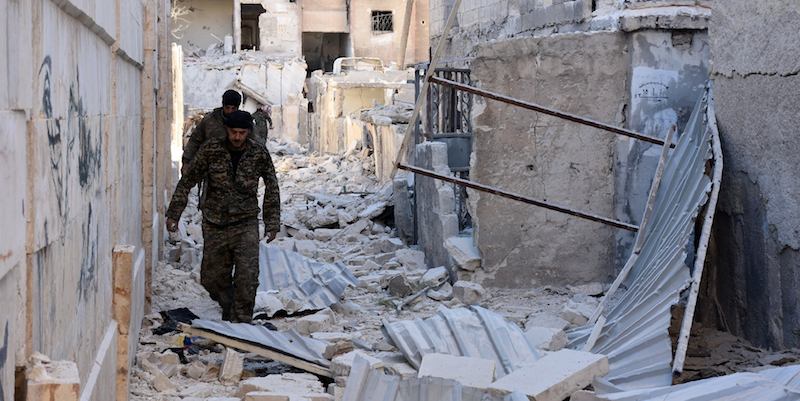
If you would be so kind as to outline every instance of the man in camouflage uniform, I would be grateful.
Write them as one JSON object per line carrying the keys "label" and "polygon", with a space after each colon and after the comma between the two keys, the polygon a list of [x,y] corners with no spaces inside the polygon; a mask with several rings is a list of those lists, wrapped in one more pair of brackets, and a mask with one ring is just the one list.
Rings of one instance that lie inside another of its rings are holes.
{"label": "man in camouflage uniform", "polygon": [[264,146],[256,143],[249,135],[252,131],[252,115],[243,111],[232,111],[225,119],[227,137],[209,139],[197,152],[186,172],[178,183],[166,214],[168,231],[176,231],[179,218],[187,204],[190,189],[203,178],[207,177],[207,198],[202,206],[204,247],[201,268],[201,283],[222,308],[222,319],[234,322],[251,322],[258,282],[259,264],[259,237],[257,193],[260,177],[264,180],[266,186],[263,200],[262,213],[267,242],[273,241],[280,226],[280,200],[278,182],[270,155]]}
{"label": "man in camouflage uniform", "polygon": [[271,107],[257,102],[257,110],[253,114],[255,129],[256,133],[265,144],[268,136],[268,131],[273,128],[271,117]]}

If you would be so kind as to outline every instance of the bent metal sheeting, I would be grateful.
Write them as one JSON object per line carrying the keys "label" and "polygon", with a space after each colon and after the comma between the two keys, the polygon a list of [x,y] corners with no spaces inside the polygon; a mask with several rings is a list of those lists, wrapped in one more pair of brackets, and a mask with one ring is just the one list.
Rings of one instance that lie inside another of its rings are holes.
{"label": "bent metal sheeting", "polygon": [[[638,232],[637,236],[644,236],[641,253],[632,255],[632,267],[624,283],[629,287],[617,305],[596,323],[576,328],[568,332],[570,348],[587,350],[608,356],[611,371],[604,379],[611,383],[609,390],[616,391],[669,386],[672,379],[672,350],[668,329],[671,317],[671,308],[680,302],[686,291],[693,285],[686,313],[693,313],[695,297],[704,258],[721,178],[722,159],[713,111],[711,87],[699,100],[685,129],[668,157],[649,221],[645,230]],[[705,209],[702,231],[696,231],[696,221],[700,212]],[[692,319],[684,319],[684,332],[688,334]],[[696,251],[693,242],[698,236],[699,240]],[[676,360],[682,360],[682,355],[676,355]],[[686,351],[679,348],[678,353]]]}

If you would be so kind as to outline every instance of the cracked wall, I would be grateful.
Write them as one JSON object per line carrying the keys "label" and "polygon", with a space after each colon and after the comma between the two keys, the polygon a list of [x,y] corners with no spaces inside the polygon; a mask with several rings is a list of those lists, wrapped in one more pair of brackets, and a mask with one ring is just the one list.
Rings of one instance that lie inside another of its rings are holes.
{"label": "cracked wall", "polygon": [[800,90],[797,31],[792,25],[800,16],[800,3],[788,0],[766,3],[732,0],[715,3],[710,31],[716,111],[725,159],[725,166],[710,255],[709,278],[698,311],[702,321],[743,336],[758,346],[784,348],[800,346],[800,314],[797,294],[800,287],[800,198],[796,195],[800,184],[797,159],[800,149],[798,141]]}

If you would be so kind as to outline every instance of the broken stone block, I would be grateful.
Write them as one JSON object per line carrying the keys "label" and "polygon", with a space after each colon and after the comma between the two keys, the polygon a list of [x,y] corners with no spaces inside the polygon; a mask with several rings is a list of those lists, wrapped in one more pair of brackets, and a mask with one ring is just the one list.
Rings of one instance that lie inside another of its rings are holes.
{"label": "broken stone block", "polygon": [[391,253],[384,253],[373,256],[373,259],[377,264],[382,265],[384,269],[390,269],[395,266],[390,266],[391,262],[395,257],[395,253],[393,252]]}
{"label": "broken stone block", "polygon": [[368,259],[364,262],[363,267],[364,269],[369,271],[372,270],[377,270],[381,268],[381,266],[372,260]]}
{"label": "broken stone block", "polygon": [[236,397],[243,397],[247,394],[253,392],[283,392],[291,394],[308,394],[323,393],[323,385],[316,376],[308,373],[285,373],[280,375],[276,374],[260,377],[255,377],[244,380],[239,383],[239,388],[234,395]]}
{"label": "broken stone block", "polygon": [[403,298],[412,293],[412,288],[405,275],[401,274],[397,274],[388,279],[387,284],[387,290],[391,296]]}
{"label": "broken stone block", "polygon": [[565,330],[570,326],[569,322],[557,316],[542,312],[537,312],[539,313],[534,313],[528,316],[528,320],[524,324],[525,329],[532,327],[548,327],[557,328],[561,330]]}
{"label": "broken stone block", "polygon": [[206,364],[199,360],[197,360],[188,365],[186,369],[186,375],[191,378],[196,379],[200,379],[206,371]]}
{"label": "broken stone block", "polygon": [[321,332],[329,330],[333,320],[330,309],[327,308],[314,314],[301,317],[295,323],[294,329],[301,335],[306,336],[315,332]]}
{"label": "broken stone block", "polygon": [[387,205],[388,202],[380,201],[371,204],[365,208],[365,209],[358,213],[359,219],[365,219],[370,220],[375,218],[382,214]]}
{"label": "broken stone block", "polygon": [[50,400],[78,401],[80,398],[80,380],[77,363],[69,361],[52,361],[44,355],[38,352],[34,352],[30,359],[29,365],[26,370],[25,377],[27,380],[27,400],[39,401]]}
{"label": "broken stone block", "polygon": [[586,387],[597,377],[605,376],[609,372],[608,357],[594,353],[564,349],[545,356],[532,364],[526,365],[491,384],[489,390],[491,395],[499,397],[518,391],[526,395],[530,400],[545,401],[561,401],[574,392]]}
{"label": "broken stone block", "polygon": [[330,368],[333,376],[349,376],[351,367],[356,356],[363,358],[369,365],[370,369],[383,369],[383,360],[373,357],[359,350],[356,350],[333,358]]}
{"label": "broken stone block", "polygon": [[403,380],[413,379],[417,377],[417,370],[410,365],[402,355],[394,355],[382,358],[384,362],[384,373],[391,375],[398,376]]}
{"label": "broken stone block", "polygon": [[432,299],[438,301],[443,301],[450,300],[453,295],[453,287],[449,282],[445,282],[440,288],[436,290],[432,289],[427,292],[427,296]]}
{"label": "broken stone block", "polygon": [[402,264],[408,272],[409,271],[422,270],[427,269],[427,265],[425,262],[425,256],[424,252],[418,250],[408,249],[406,248],[395,251],[395,257],[397,258],[398,262]]}
{"label": "broken stone block", "polygon": [[336,229],[319,228],[314,231],[314,239],[318,241],[328,241],[332,237],[340,232],[342,230]]}
{"label": "broken stone block", "polygon": [[328,387],[328,394],[332,395],[334,400],[335,401],[342,401],[344,397],[345,388],[336,385],[335,383],[331,383]]}
{"label": "broken stone block", "polygon": [[401,239],[394,237],[390,237],[388,238],[384,238],[381,242],[381,252],[385,253],[394,252],[405,247]]}
{"label": "broken stone block", "polygon": [[564,331],[556,328],[538,327],[531,327],[526,329],[525,336],[536,348],[549,351],[557,351],[563,349],[567,343],[567,337]]}
{"label": "broken stone block", "polygon": [[210,382],[217,381],[219,377],[219,366],[208,364],[206,370],[201,377],[199,381],[206,382]]}
{"label": "broken stone block", "polygon": [[486,390],[494,380],[495,376],[495,366],[494,361],[476,358],[433,353],[435,354],[427,354],[423,357],[417,377],[421,378],[426,376],[443,378],[456,380],[465,386]]}
{"label": "broken stone block", "polygon": [[180,392],[179,395],[184,398],[189,397],[193,397],[198,398],[205,399],[213,394],[213,387],[208,384],[196,384],[185,389]]}
{"label": "broken stone block", "polygon": [[311,338],[323,341],[330,343],[323,352],[323,356],[327,359],[331,359],[335,356],[354,350],[354,346],[351,340],[353,338],[353,334],[349,333],[333,332],[316,332],[311,334]]}
{"label": "broken stone block", "polygon": [[219,381],[223,383],[237,383],[241,378],[243,370],[243,356],[239,353],[231,348],[226,348],[223,354],[223,361],[220,368]]}
{"label": "broken stone block", "polygon": [[317,247],[313,240],[296,240],[295,245],[297,252],[304,256],[311,258],[315,258],[317,253]]}
{"label": "broken stone block", "polygon": [[476,283],[465,281],[457,281],[453,286],[453,296],[465,304],[470,305],[478,303],[484,300],[485,294],[485,290],[483,287]]}
{"label": "broken stone block", "polygon": [[444,245],[445,249],[450,253],[456,265],[462,269],[469,271],[474,271],[481,267],[481,258],[477,247],[474,246],[472,238],[468,237],[451,237],[445,240]]}
{"label": "broken stone block", "polygon": [[418,285],[421,289],[427,286],[436,286],[444,282],[449,277],[447,269],[443,266],[433,268],[429,269],[423,275],[420,280]]}
{"label": "broken stone block", "polygon": [[322,394],[309,394],[299,395],[292,392],[287,393],[269,392],[252,392],[245,395],[242,401],[329,401],[335,398],[331,395],[326,393]]}
{"label": "broken stone block", "polygon": [[567,286],[567,288],[573,295],[584,294],[588,296],[598,296],[603,294],[603,284],[599,283],[589,283],[584,285],[574,286]]}
{"label": "broken stone block", "polygon": [[587,324],[589,317],[594,313],[595,306],[585,302],[577,303],[570,300],[562,312],[562,318],[575,325],[580,326]]}
{"label": "broken stone block", "polygon": [[361,219],[343,229],[342,236],[355,235],[359,234],[370,226],[370,221],[365,219]]}
{"label": "broken stone block", "polygon": [[195,242],[202,243],[203,237],[202,227],[197,224],[191,223],[186,225],[186,231],[187,233]]}
{"label": "broken stone block", "polygon": [[175,390],[175,386],[170,380],[164,373],[159,371],[155,376],[153,382],[153,386],[157,392],[161,392]]}

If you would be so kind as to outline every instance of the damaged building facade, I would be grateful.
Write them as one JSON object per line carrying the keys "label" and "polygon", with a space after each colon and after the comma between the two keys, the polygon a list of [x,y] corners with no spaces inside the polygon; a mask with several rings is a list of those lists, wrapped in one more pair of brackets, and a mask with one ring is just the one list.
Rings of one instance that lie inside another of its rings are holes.
{"label": "damaged building facade", "polygon": [[126,373],[133,362],[129,352],[135,352],[145,304],[145,274],[161,256],[165,195],[169,186],[171,162],[169,156],[170,84],[167,28],[169,1],[2,1],[6,28],[0,36],[5,61],[0,69],[4,89],[0,102],[2,155],[0,165],[3,187],[0,204],[6,225],[0,238],[0,400],[22,399],[25,393],[25,368],[30,357],[40,353],[55,361],[65,361],[71,366],[64,377],[39,376],[29,381],[28,394],[35,399],[53,399],[51,391],[60,383],[70,390],[54,399],[110,400],[127,393]]}

